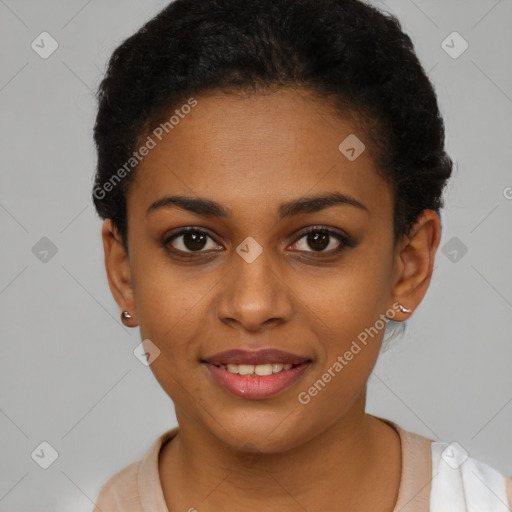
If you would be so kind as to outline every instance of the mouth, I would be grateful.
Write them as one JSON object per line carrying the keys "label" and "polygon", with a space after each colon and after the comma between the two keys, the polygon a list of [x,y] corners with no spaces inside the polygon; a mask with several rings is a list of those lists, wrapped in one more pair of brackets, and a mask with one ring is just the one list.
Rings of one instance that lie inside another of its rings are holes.
{"label": "mouth", "polygon": [[312,363],[312,359],[274,349],[263,349],[257,351],[233,350],[215,354],[200,361],[214,381],[227,391],[236,396],[247,399],[263,399],[277,395],[297,382]]}

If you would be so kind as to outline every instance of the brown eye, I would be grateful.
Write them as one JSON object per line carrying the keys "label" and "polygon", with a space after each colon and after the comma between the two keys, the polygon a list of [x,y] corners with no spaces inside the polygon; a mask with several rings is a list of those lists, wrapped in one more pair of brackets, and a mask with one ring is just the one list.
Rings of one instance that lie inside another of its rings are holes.
{"label": "brown eye", "polygon": [[328,247],[330,239],[330,235],[326,233],[315,232],[317,233],[309,233],[306,235],[306,239],[308,246],[315,250],[321,251]]}
{"label": "brown eye", "polygon": [[165,239],[163,243],[167,248],[170,244],[175,252],[181,252],[189,253],[200,252],[206,252],[202,249],[216,249],[218,246],[215,242],[212,246],[208,248],[208,239],[213,240],[206,232],[194,228],[181,230],[181,231]]}
{"label": "brown eye", "polygon": [[[346,246],[354,246],[347,237],[334,231],[324,228],[313,227],[302,234],[298,240],[293,244],[293,248],[303,252],[318,253],[334,253],[340,251]],[[307,250],[308,247],[313,250]]]}

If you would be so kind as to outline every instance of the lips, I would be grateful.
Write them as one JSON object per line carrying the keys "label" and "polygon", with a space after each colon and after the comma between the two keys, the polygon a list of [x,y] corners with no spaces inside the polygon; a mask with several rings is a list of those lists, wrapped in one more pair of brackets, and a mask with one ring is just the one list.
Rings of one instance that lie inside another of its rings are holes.
{"label": "lips", "polygon": [[231,364],[241,364],[256,365],[277,363],[297,365],[310,361],[309,358],[275,349],[271,348],[266,349],[252,350],[234,349],[216,353],[201,360],[217,366]]}
{"label": "lips", "polygon": [[217,366],[207,362],[202,363],[213,380],[225,391],[239,398],[250,400],[262,400],[274,397],[289,389],[301,379],[307,371],[310,366],[308,362],[294,366],[266,376],[250,375],[242,375],[228,371],[221,366]]}

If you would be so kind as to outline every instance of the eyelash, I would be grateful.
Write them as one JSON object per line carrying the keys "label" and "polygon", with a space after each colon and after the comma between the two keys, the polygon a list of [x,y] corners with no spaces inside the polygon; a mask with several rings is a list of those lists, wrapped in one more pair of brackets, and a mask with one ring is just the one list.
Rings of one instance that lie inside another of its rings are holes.
{"label": "eyelash", "polygon": [[[293,246],[310,233],[321,233],[334,238],[341,244],[338,248],[327,251],[298,251],[304,253],[311,254],[315,257],[322,257],[322,255],[327,255],[331,256],[337,254],[347,247],[355,247],[355,243],[348,237],[342,234],[323,226],[312,226],[301,233],[292,244]],[[163,241],[163,245],[166,250],[180,257],[187,258],[195,257],[195,255],[207,252],[202,250],[196,251],[184,251],[177,249],[172,249],[168,247],[173,240],[183,235],[190,233],[205,235],[216,242],[207,232],[201,229],[193,227],[187,227],[167,237]]]}

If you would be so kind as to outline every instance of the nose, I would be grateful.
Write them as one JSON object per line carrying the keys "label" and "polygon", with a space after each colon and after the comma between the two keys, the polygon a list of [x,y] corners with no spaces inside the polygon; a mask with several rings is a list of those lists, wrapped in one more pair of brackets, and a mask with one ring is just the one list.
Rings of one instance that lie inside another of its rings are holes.
{"label": "nose", "polygon": [[289,321],[293,315],[293,293],[284,280],[283,273],[279,270],[276,258],[271,255],[269,250],[265,250],[253,261],[249,263],[236,253],[234,254],[231,270],[224,279],[217,303],[217,316],[222,322],[253,332],[268,328],[272,325],[276,326]]}

